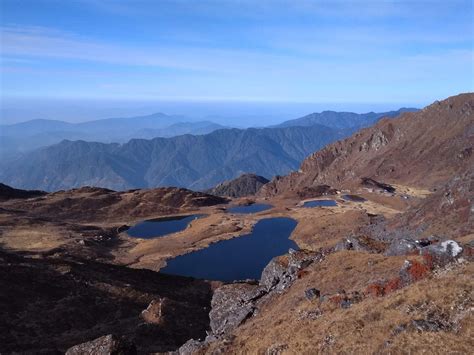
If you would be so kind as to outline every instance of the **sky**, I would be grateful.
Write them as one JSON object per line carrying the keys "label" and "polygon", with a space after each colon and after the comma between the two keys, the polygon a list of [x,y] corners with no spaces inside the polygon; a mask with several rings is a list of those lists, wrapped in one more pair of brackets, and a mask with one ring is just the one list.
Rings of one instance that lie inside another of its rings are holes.
{"label": "sky", "polygon": [[473,0],[374,1],[352,0],[311,1],[307,0],[129,0],[1,0],[1,46],[1,120],[8,123],[40,117],[77,121],[115,114],[135,114],[158,110],[171,114],[220,115],[256,115],[291,118],[325,108],[359,111],[395,109],[401,106],[423,106],[433,101],[463,92],[474,91],[473,43],[474,33]]}

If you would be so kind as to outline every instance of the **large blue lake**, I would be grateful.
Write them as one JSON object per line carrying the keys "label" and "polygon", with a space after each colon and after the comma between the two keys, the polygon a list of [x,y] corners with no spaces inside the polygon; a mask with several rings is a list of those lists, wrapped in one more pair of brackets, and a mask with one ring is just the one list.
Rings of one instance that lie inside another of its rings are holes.
{"label": "large blue lake", "polygon": [[241,214],[245,214],[256,213],[267,210],[272,208],[274,206],[267,204],[252,204],[250,205],[245,205],[232,207],[228,209],[228,212],[232,213]]}
{"label": "large blue lake", "polygon": [[190,222],[196,219],[203,217],[205,215],[197,215],[177,216],[171,217],[167,217],[144,221],[139,223],[132,227],[127,231],[128,235],[139,238],[148,239],[165,236],[165,235],[178,232],[186,229]]}
{"label": "large blue lake", "polygon": [[186,276],[203,279],[213,280],[230,281],[248,279],[259,279],[262,271],[273,257],[287,253],[289,248],[298,249],[297,244],[289,238],[297,223],[294,219],[283,218],[272,218],[260,220],[254,227],[252,233],[240,237],[211,244],[208,248],[180,256],[167,261],[167,266],[159,271],[165,273]]}

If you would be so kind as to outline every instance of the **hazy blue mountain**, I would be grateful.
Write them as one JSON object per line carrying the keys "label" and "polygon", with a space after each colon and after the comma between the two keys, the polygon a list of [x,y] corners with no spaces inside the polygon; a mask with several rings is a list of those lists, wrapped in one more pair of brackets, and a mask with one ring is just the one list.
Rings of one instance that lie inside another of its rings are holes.
{"label": "hazy blue mountain", "polygon": [[160,128],[154,129],[144,128],[137,131],[129,138],[136,138],[151,139],[157,137],[170,137],[187,134],[199,135],[206,134],[210,133],[216,130],[227,128],[224,126],[213,122],[207,121],[200,121],[196,122],[182,122],[176,123],[164,128]]}
{"label": "hazy blue mountain", "polygon": [[287,173],[297,168],[302,160],[309,154],[336,140],[352,134],[353,130],[340,130],[319,125],[309,127],[266,128],[262,129],[221,129],[205,135],[183,135],[170,138],[134,139],[124,144],[110,144],[80,141],[63,141],[58,144],[36,150],[10,163],[4,162],[0,169],[0,181],[18,188],[39,189],[50,191],[89,185],[118,189],[169,186],[188,187],[196,190],[210,188],[223,181],[234,178],[245,172],[253,172],[259,175],[270,177]]}
{"label": "hazy blue mountain", "polygon": [[190,120],[182,116],[172,116],[161,113],[156,113],[151,115],[134,117],[112,118],[89,121],[78,123],[71,123],[55,120],[37,119],[15,124],[7,125],[0,125],[0,131],[3,136],[20,136],[39,134],[49,132],[61,131],[89,133],[94,132],[119,132],[125,130],[130,130],[134,131],[143,128],[149,128],[153,129],[166,127],[179,122],[189,121]]}
{"label": "hazy blue mountain", "polygon": [[318,113],[313,113],[300,118],[286,121],[274,127],[306,126],[311,126],[317,124],[335,128],[358,128],[367,127],[375,123],[383,117],[396,117],[402,113],[407,112],[414,112],[419,110],[415,108],[402,108],[396,111],[383,112],[379,113],[372,112],[360,114],[352,112],[347,112],[325,111]]}
{"label": "hazy blue mountain", "polygon": [[181,116],[172,116],[159,113],[151,115],[135,117],[102,119],[75,124],[61,121],[39,119],[11,125],[0,125],[0,153],[3,158],[15,157],[20,153],[28,152],[34,149],[58,143],[64,139],[92,141],[108,143],[117,142],[123,143],[133,138],[139,138],[170,137],[185,134],[205,134],[225,127],[209,121],[201,121],[189,122],[189,118]]}

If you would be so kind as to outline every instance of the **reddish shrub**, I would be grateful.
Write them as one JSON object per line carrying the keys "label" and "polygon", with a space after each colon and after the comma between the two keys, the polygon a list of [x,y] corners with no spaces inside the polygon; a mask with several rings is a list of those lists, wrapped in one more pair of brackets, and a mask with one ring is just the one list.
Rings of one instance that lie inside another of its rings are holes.
{"label": "reddish shrub", "polygon": [[308,271],[304,270],[299,270],[297,273],[297,278],[300,279],[306,275],[310,274],[309,273]]}
{"label": "reddish shrub", "polygon": [[402,286],[402,282],[399,276],[390,280],[385,284],[384,289],[384,294],[387,294],[395,291],[401,288]]}
{"label": "reddish shrub", "polygon": [[412,261],[410,266],[407,270],[407,271],[410,276],[412,282],[420,280],[426,277],[430,270],[428,266],[417,261]]}
{"label": "reddish shrub", "polygon": [[384,286],[379,283],[372,283],[374,284],[369,284],[367,288],[365,293],[374,297],[379,297],[384,295]]}
{"label": "reddish shrub", "polygon": [[464,255],[469,258],[474,256],[474,248],[468,245],[465,245],[464,248]]}

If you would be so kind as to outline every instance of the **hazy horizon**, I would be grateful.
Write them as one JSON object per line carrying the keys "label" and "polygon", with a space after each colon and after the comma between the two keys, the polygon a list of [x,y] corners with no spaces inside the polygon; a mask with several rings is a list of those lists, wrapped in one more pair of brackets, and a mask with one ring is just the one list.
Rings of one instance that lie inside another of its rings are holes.
{"label": "hazy horizon", "polygon": [[280,123],[286,120],[298,118],[314,112],[319,112],[329,110],[354,112],[358,113],[394,111],[404,107],[420,108],[429,103],[325,103],[270,102],[182,101],[164,101],[90,100],[72,100],[16,99],[11,101],[4,100],[0,112],[2,118],[0,124],[13,124],[38,119],[58,120],[73,123],[77,123],[101,119],[120,117],[130,117],[162,113],[169,115],[184,116],[183,118],[191,121],[200,120],[209,120],[220,124],[238,127],[271,125]]}

